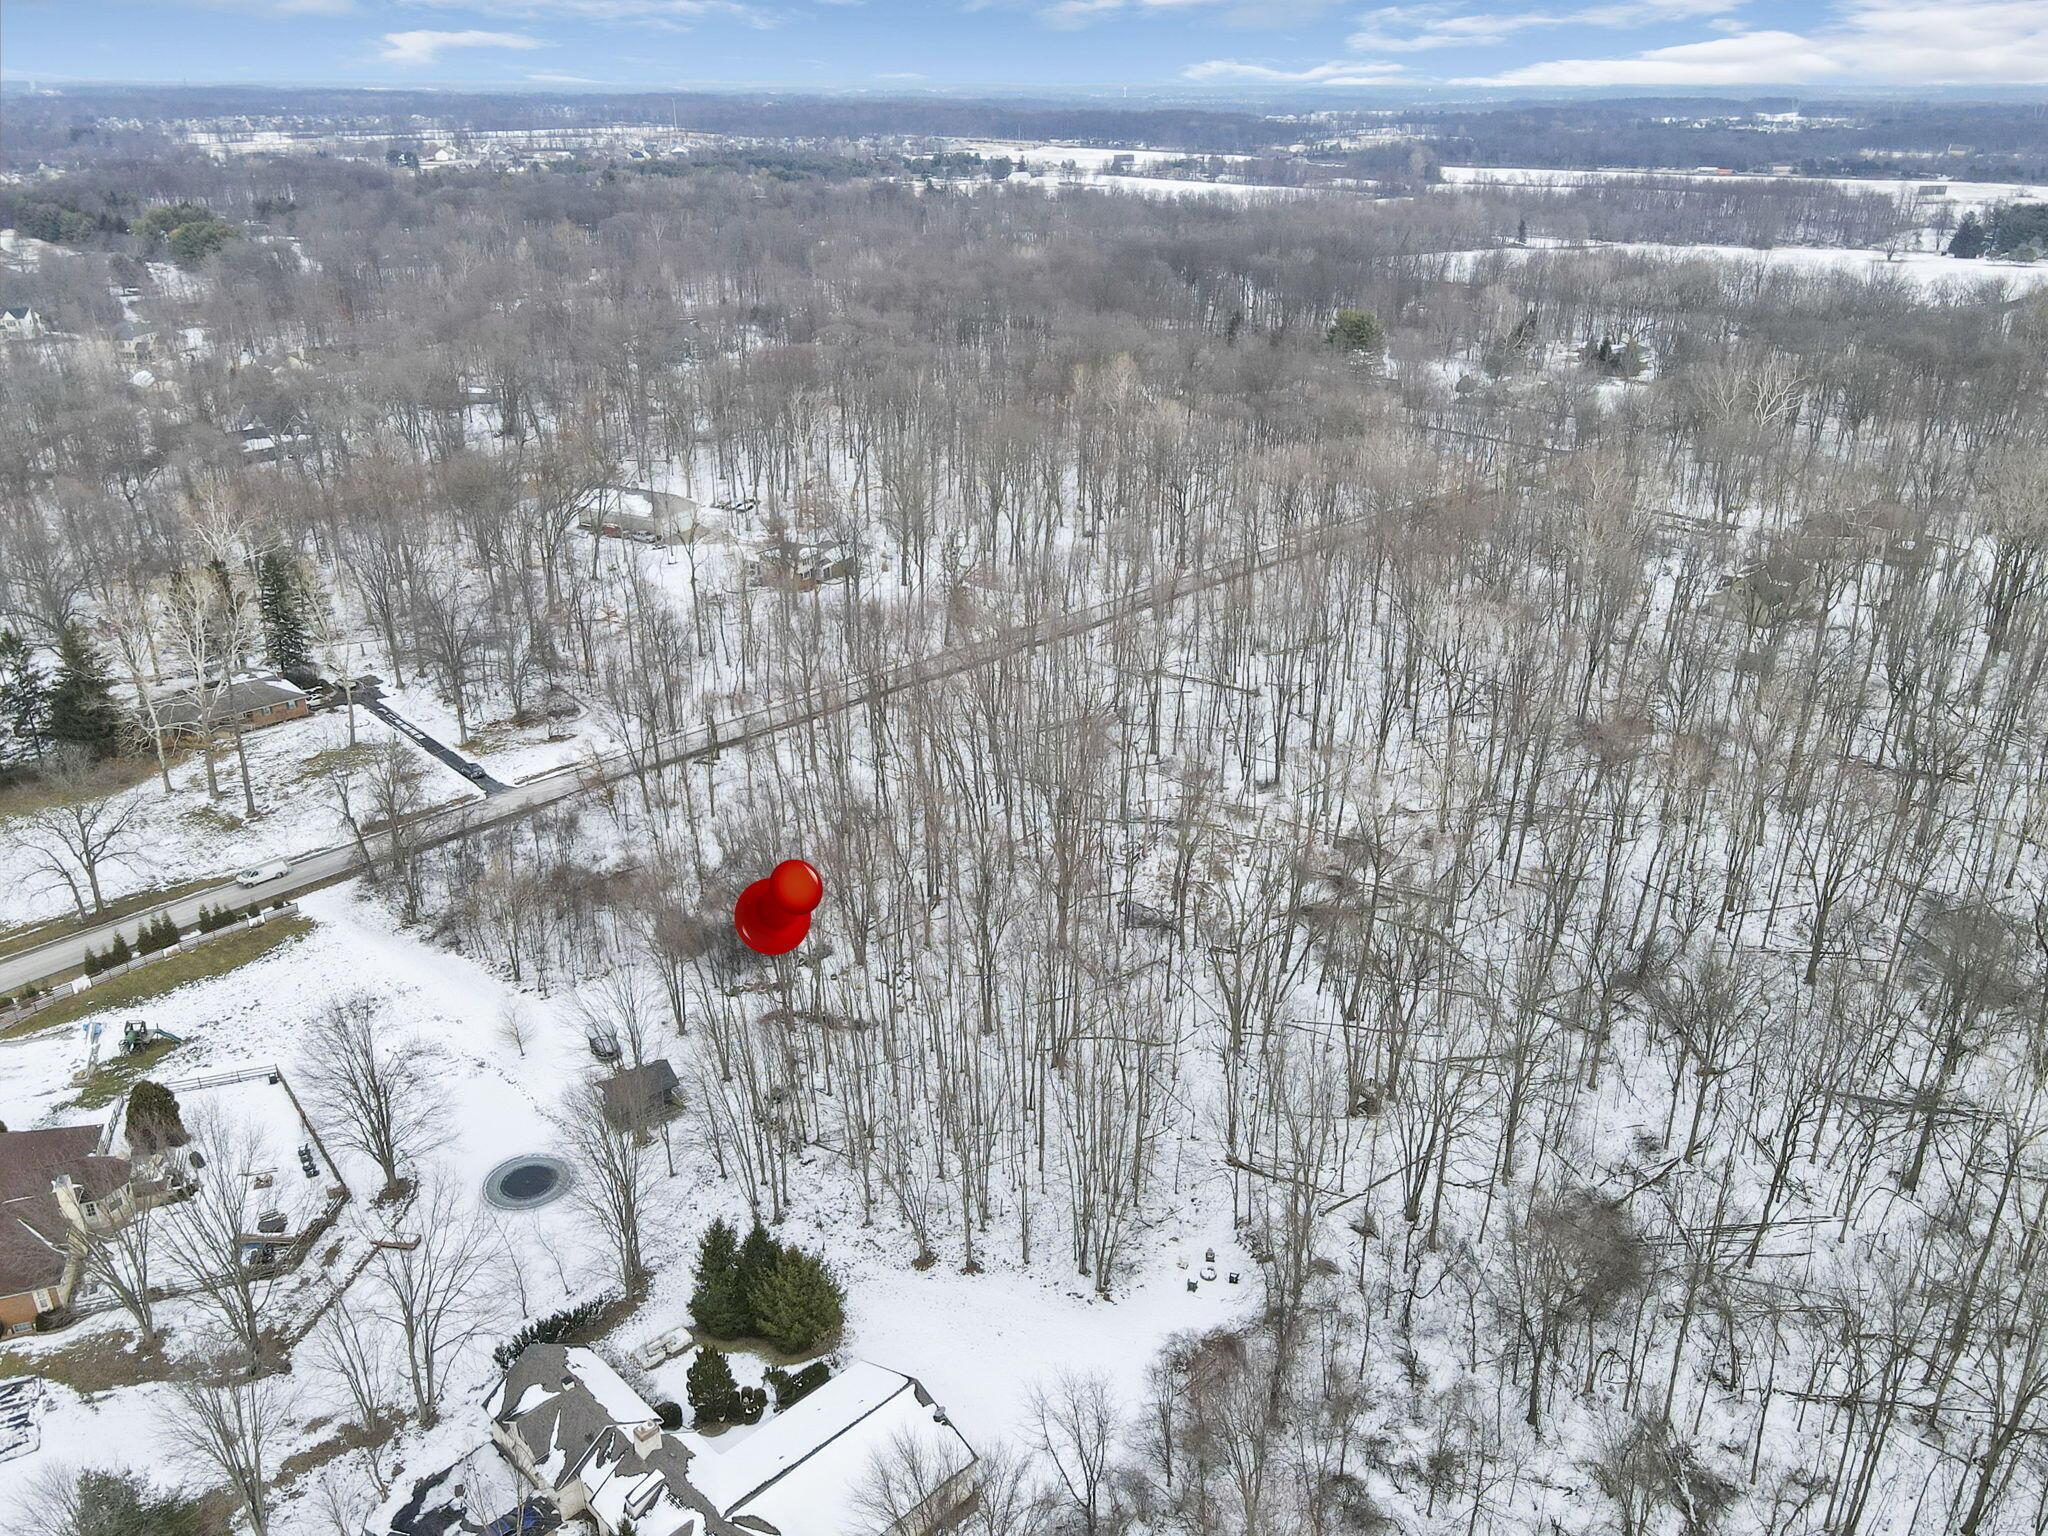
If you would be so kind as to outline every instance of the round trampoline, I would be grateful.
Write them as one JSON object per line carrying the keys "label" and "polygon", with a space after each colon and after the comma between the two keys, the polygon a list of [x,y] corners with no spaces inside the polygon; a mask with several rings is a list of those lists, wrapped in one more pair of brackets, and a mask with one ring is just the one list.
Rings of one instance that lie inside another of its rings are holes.
{"label": "round trampoline", "polygon": [[542,1154],[528,1154],[508,1160],[494,1169],[485,1180],[484,1193],[487,1200],[496,1207],[514,1210],[532,1209],[550,1203],[565,1191],[569,1182],[569,1168],[559,1159]]}

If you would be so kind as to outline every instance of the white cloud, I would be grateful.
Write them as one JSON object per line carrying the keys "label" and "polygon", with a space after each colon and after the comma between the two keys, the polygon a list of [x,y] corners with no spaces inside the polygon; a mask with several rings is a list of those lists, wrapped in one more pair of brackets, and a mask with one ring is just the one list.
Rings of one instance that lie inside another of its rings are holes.
{"label": "white cloud", "polygon": [[[1382,6],[1360,16],[1358,29],[1345,39],[1351,57],[1291,70],[1227,60],[1213,60],[1184,69],[1182,77],[1193,80],[1235,78],[1309,84],[1358,85],[1381,83],[1404,72],[1378,56],[1494,46],[1522,33],[1567,27],[1625,29],[1691,19],[1718,18],[1741,7],[1748,0],[1627,0],[1560,10],[1476,12],[1461,0],[1424,0],[1420,3]],[[1082,4],[1117,4],[1120,0],[1070,0]]]}
{"label": "white cloud", "polygon": [[359,8],[355,0],[199,0],[202,5],[215,9],[284,16],[299,15],[338,15],[351,14]]}
{"label": "white cloud", "polygon": [[1053,4],[1037,7],[1037,13],[1043,19],[1060,25],[1080,25],[1098,18],[1123,12],[1157,14],[1217,7],[1235,0],[1057,0]]}
{"label": "white cloud", "polygon": [[1406,74],[1405,66],[1397,63],[1378,61],[1338,61],[1292,70],[1233,60],[1211,60],[1192,65],[1183,71],[1183,77],[1192,80],[1237,79],[1336,86],[1355,86],[1385,84]]}
{"label": "white cloud", "polygon": [[[1227,25],[1279,29],[1316,18],[1336,4],[1338,0],[1048,0],[1025,0],[1026,5],[1043,21],[1056,27],[1073,28],[1114,16],[1170,16],[1200,11],[1218,14]],[[990,9],[1009,4],[1012,0],[965,0],[964,8],[970,11]]]}
{"label": "white cloud", "polygon": [[514,18],[560,18],[591,21],[677,25],[708,16],[724,16],[759,22],[762,14],[740,0],[409,0],[414,5],[443,10],[459,10],[487,16]]}
{"label": "white cloud", "polygon": [[1353,53],[1406,52],[1493,45],[1524,32],[1571,27],[1626,29],[1722,15],[1740,8],[1747,0],[1630,0],[1557,11],[1471,12],[1460,5],[1432,3],[1383,7],[1362,16],[1360,29],[1347,38],[1347,46]]}
{"label": "white cloud", "polygon": [[442,52],[454,49],[488,48],[522,50],[538,49],[547,45],[523,33],[469,29],[456,31],[430,30],[412,30],[383,34],[379,61],[404,66],[424,65],[434,63]]}
{"label": "white cloud", "polygon": [[1829,23],[1804,33],[1777,30],[1751,31],[1614,58],[1572,58],[1544,61],[1492,75],[1460,78],[1455,84],[1497,86],[1728,86],[1829,83],[1935,85],[2048,83],[2048,5],[2039,0],[1842,0]]}

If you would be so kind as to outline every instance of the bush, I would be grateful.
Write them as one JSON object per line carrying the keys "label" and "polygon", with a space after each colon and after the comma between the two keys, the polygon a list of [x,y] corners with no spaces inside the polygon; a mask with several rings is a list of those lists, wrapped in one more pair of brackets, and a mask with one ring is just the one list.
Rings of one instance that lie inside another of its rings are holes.
{"label": "bush", "polygon": [[756,1387],[746,1387],[739,1390],[737,1400],[737,1422],[748,1425],[757,1423],[765,1410],[767,1398],[763,1389]]}
{"label": "bush", "polygon": [[141,927],[135,945],[142,954],[152,953],[177,945],[181,931],[177,923],[165,913]]}
{"label": "bush", "polygon": [[607,1309],[618,1299],[614,1293],[606,1294],[546,1316],[528,1324],[493,1351],[493,1359],[500,1370],[507,1369],[528,1346],[537,1343],[563,1343],[596,1324]]}
{"label": "bush", "polygon": [[741,1411],[740,1394],[725,1353],[709,1347],[700,1350],[688,1369],[686,1379],[686,1394],[699,1430],[734,1422]]}
{"label": "bush", "polygon": [[673,1401],[665,1401],[656,1405],[657,1420],[665,1430],[675,1431],[683,1428],[683,1417],[681,1407]]}
{"label": "bush", "polygon": [[794,1374],[779,1367],[770,1367],[765,1374],[766,1383],[774,1396],[775,1405],[778,1412],[784,1411],[828,1381],[832,1375],[827,1361],[820,1360],[813,1362]]}
{"label": "bush", "polygon": [[818,1348],[843,1326],[844,1292],[820,1259],[791,1247],[780,1254],[771,1270],[759,1280],[748,1295],[756,1331],[786,1352],[799,1353]]}
{"label": "bush", "polygon": [[127,963],[134,957],[125,936],[117,934],[108,950],[105,963],[109,968]]}
{"label": "bush", "polygon": [[201,933],[211,933],[234,925],[241,920],[240,915],[230,907],[224,905],[218,906],[207,905],[200,908],[196,916],[196,926]]}

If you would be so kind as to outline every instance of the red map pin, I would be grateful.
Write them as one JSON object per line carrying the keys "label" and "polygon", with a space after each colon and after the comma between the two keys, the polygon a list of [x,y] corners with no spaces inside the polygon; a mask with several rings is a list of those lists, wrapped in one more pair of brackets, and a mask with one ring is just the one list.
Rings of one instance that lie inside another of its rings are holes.
{"label": "red map pin", "polygon": [[789,953],[809,934],[813,912],[823,900],[823,881],[817,870],[805,861],[793,859],[780,862],[766,878],[750,883],[737,900],[734,913],[735,926],[741,940],[755,952],[770,956]]}

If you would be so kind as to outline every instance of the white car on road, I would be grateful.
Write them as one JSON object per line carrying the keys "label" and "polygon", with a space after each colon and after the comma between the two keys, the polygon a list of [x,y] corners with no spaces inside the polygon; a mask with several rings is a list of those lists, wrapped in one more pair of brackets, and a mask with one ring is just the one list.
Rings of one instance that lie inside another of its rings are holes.
{"label": "white car on road", "polygon": [[245,887],[252,887],[264,884],[289,873],[290,865],[285,861],[277,860],[242,870],[235,876],[236,884]]}

